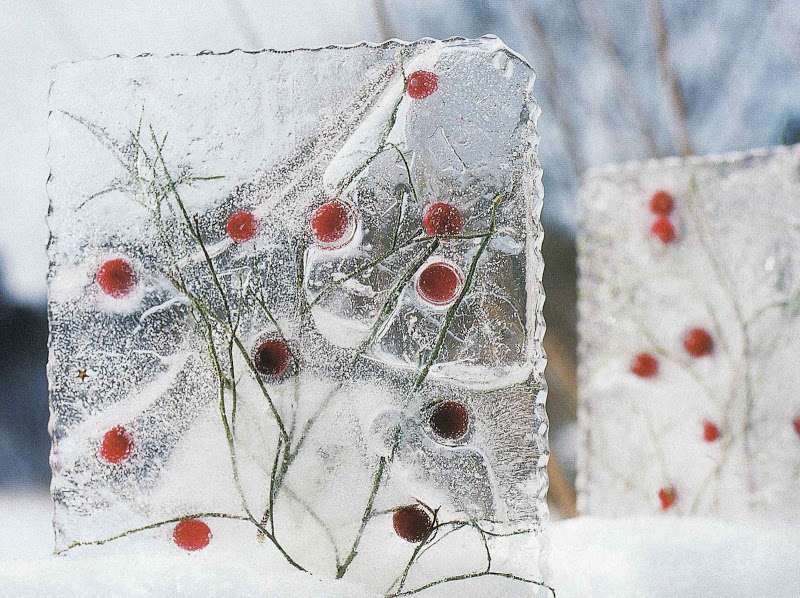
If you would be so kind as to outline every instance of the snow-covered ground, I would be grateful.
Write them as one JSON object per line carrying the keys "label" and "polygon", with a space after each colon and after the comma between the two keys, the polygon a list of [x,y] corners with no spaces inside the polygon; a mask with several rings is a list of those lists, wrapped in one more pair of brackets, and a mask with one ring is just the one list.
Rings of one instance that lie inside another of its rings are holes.
{"label": "snow-covered ground", "polygon": [[[769,527],[742,523],[733,524],[701,519],[659,517],[612,520],[583,518],[553,522],[549,531],[551,582],[560,598],[794,598],[800,595],[800,526]],[[341,582],[324,582],[290,570],[276,555],[273,559],[266,545],[233,546],[222,538],[198,553],[186,553],[170,545],[165,551],[134,550],[136,543],[81,549],[62,557],[51,556],[50,499],[42,495],[8,496],[0,498],[0,596],[26,598],[60,596],[75,598],[103,596],[193,597],[346,598],[371,598],[363,589]],[[474,598],[453,585],[447,591],[441,587],[418,596]]]}

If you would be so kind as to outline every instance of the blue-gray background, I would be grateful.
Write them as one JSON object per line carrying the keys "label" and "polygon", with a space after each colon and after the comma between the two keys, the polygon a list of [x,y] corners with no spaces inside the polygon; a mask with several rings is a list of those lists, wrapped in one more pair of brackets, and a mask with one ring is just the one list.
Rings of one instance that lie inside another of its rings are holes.
{"label": "blue-gray background", "polygon": [[800,2],[796,0],[349,0],[174,0],[169,2],[134,0],[0,0],[0,323],[0,490],[44,489],[49,479],[45,364],[47,332],[45,298],[47,99],[51,64],[112,54],[164,53],[270,47],[280,49],[402,38],[496,35],[528,58],[538,73],[536,93],[543,107],[541,157],[545,171],[546,271],[550,400],[555,455],[567,478],[553,470],[554,496],[564,515],[571,511],[570,480],[574,459],[575,371],[575,269],[574,258],[575,192],[581,172],[592,165],[691,152],[712,153],[800,141]]}

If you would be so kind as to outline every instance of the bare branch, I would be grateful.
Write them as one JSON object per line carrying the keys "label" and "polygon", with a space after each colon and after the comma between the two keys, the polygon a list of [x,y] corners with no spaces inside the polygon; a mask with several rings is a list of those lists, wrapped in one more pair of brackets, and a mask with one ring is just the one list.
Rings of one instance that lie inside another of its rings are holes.
{"label": "bare branch", "polygon": [[670,60],[669,53],[670,42],[666,19],[661,0],[647,0],[651,23],[655,39],[657,58],[662,79],[668,88],[670,105],[675,119],[677,141],[678,149],[682,155],[690,155],[694,153],[691,145],[688,124],[687,111],[683,89]]}

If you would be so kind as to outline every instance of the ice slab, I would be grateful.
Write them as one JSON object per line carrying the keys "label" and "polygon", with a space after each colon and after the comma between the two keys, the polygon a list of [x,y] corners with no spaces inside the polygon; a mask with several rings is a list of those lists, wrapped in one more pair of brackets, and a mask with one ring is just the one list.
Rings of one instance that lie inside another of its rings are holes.
{"label": "ice slab", "polygon": [[539,537],[546,514],[547,459],[540,243],[541,173],[536,157],[538,108],[532,95],[533,71],[495,37],[301,50],[108,59],[59,66],[50,97],[50,360],[52,455],[56,548],[65,552],[93,542],[142,542],[201,551],[221,533],[262,538],[263,548],[316,575],[357,580],[386,596],[451,582],[483,588],[502,583],[504,595],[548,594],[541,581]]}
{"label": "ice slab", "polygon": [[731,519],[750,517],[797,520],[800,485],[800,370],[796,366],[800,353],[800,203],[800,150],[797,146],[716,157],[660,160],[599,169],[588,174],[580,195],[580,421],[583,443],[580,459],[580,509],[587,514],[610,516],[664,512],[718,516]]}

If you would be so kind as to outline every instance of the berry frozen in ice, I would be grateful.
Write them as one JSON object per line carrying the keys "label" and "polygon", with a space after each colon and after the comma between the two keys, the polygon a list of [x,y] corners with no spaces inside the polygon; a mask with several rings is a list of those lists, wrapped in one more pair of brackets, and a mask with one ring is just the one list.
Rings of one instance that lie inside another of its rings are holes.
{"label": "berry frozen in ice", "polygon": [[714,344],[712,337],[704,328],[691,328],[684,337],[683,342],[685,350],[693,357],[697,358],[709,355],[713,352]]}
{"label": "berry frozen in ice", "polygon": [[192,518],[188,518],[180,521],[175,527],[173,531],[173,540],[177,546],[188,551],[196,551],[205,548],[209,544],[212,537],[211,531],[208,525],[200,519]]}
{"label": "berry frozen in ice", "polygon": [[425,508],[420,505],[410,505],[395,509],[393,516],[393,526],[397,535],[408,542],[415,543],[422,542],[431,533],[433,526],[433,519],[431,515]]}
{"label": "berry frozen in ice", "polygon": [[429,424],[434,433],[441,438],[452,441],[462,439],[468,431],[470,421],[469,414],[466,407],[463,403],[457,401],[447,400],[435,404],[432,409],[429,419]]}
{"label": "berry frozen in ice", "polygon": [[418,276],[416,288],[421,298],[434,305],[441,306],[450,304],[455,300],[462,282],[462,276],[455,266],[446,262],[433,262],[424,267]]}
{"label": "berry frozen in ice", "polygon": [[339,248],[348,243],[353,237],[355,230],[355,224],[353,216],[353,208],[337,200],[320,205],[312,214],[310,224],[312,233],[318,246],[328,249]]}
{"label": "berry frozen in ice", "polygon": [[630,371],[635,375],[642,378],[651,378],[657,375],[659,370],[659,363],[656,357],[650,353],[644,352],[636,354],[630,365]]}
{"label": "berry frozen in ice", "polygon": [[115,426],[104,434],[100,448],[100,455],[103,460],[111,464],[117,464],[127,459],[131,452],[133,444],[131,435],[121,426]]}
{"label": "berry frozen in ice", "polygon": [[665,216],[669,215],[674,210],[674,201],[672,196],[668,191],[660,190],[655,192],[650,199],[649,208],[652,213]]}
{"label": "berry frozen in ice", "polygon": [[429,205],[424,212],[422,223],[424,231],[430,236],[440,236],[457,235],[463,230],[464,220],[462,215],[458,208],[451,204],[444,202],[436,202]]}
{"label": "berry frozen in ice", "polygon": [[256,235],[258,227],[258,221],[254,214],[248,211],[243,210],[232,213],[226,222],[226,231],[229,237],[237,243],[241,243],[251,239]]}
{"label": "berry frozen in ice", "polygon": [[421,70],[413,72],[408,78],[407,83],[407,92],[410,97],[418,100],[426,98],[436,91],[438,86],[438,77],[435,73],[428,71]]}
{"label": "berry frozen in ice", "polygon": [[126,260],[122,258],[114,258],[104,262],[97,271],[96,276],[97,283],[101,289],[105,294],[118,299],[126,296],[134,289],[136,282],[136,274],[132,265]]}
{"label": "berry frozen in ice", "polygon": [[668,216],[659,216],[653,223],[650,228],[651,234],[659,239],[663,244],[668,244],[674,241],[676,237],[676,234],[674,226]]}
{"label": "berry frozen in ice", "polygon": [[254,366],[257,372],[263,376],[273,380],[277,380],[285,376],[288,372],[291,361],[291,352],[286,342],[282,339],[274,338],[263,341],[259,344],[254,352],[253,361]]}

